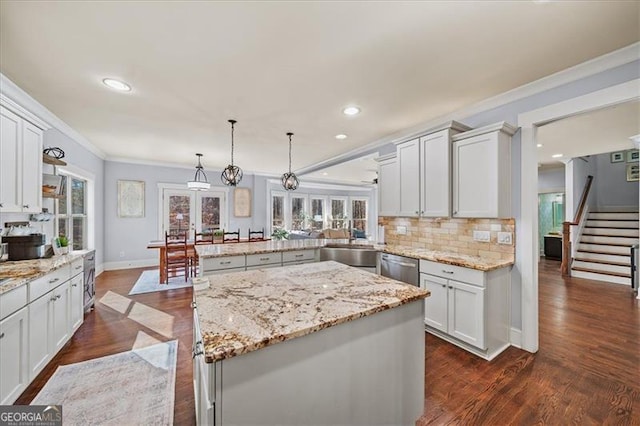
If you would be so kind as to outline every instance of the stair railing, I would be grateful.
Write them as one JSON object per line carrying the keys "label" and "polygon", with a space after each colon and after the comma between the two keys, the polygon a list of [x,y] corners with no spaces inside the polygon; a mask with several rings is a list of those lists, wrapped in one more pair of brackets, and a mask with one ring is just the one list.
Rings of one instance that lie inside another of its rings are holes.
{"label": "stair railing", "polygon": [[583,221],[583,216],[594,177],[590,175],[587,178],[576,213],[573,221],[567,221],[563,222],[562,235],[562,249],[563,251],[561,267],[561,272],[562,276],[566,277],[571,275],[571,266],[573,259],[571,236],[571,226],[580,226]]}

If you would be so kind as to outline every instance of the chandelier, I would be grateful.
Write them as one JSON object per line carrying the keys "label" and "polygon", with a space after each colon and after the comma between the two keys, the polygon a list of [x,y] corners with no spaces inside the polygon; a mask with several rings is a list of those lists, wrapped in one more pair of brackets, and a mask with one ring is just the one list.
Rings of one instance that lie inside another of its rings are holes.
{"label": "chandelier", "polygon": [[295,174],[291,170],[291,149],[292,143],[291,138],[292,140],[293,133],[289,132],[285,135],[287,135],[289,139],[289,169],[288,173],[284,173],[281,178],[282,185],[286,191],[291,191],[296,190],[299,184],[299,181]]}
{"label": "chandelier", "polygon": [[202,165],[201,164],[201,158],[203,154],[199,153],[196,154],[198,161],[194,178],[192,181],[188,181],[187,184],[188,189],[195,191],[201,191],[210,189],[210,184],[208,181]]}
{"label": "chandelier", "polygon": [[243,174],[242,170],[237,166],[233,165],[234,141],[234,126],[237,121],[232,119],[228,120],[231,125],[231,162],[223,171],[221,177],[222,183],[229,186],[236,186],[242,180]]}

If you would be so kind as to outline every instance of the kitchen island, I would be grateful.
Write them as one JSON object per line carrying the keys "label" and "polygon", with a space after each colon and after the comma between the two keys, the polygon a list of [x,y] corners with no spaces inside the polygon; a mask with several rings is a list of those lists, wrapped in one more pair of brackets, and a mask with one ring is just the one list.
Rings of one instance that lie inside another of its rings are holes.
{"label": "kitchen island", "polygon": [[333,262],[306,264],[215,275],[206,278],[204,288],[194,288],[194,381],[198,424],[255,424],[306,424],[393,425],[413,424],[422,413],[424,401],[424,299],[429,293],[421,289]]}

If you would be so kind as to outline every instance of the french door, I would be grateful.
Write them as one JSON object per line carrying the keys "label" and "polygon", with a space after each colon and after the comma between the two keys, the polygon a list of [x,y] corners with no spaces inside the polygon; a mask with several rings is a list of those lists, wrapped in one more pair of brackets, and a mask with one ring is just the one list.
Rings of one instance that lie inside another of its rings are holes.
{"label": "french door", "polygon": [[164,238],[165,232],[176,234],[186,232],[192,237],[194,231],[200,232],[216,229],[224,229],[227,225],[226,221],[227,203],[226,191],[222,190],[198,191],[191,191],[186,189],[164,188],[162,192],[162,199],[161,238]]}

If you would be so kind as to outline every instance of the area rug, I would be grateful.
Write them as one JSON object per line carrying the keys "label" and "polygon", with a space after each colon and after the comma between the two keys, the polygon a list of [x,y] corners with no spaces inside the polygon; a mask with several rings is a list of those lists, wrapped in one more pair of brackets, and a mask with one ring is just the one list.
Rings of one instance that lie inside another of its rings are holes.
{"label": "area rug", "polygon": [[178,341],[174,340],[121,353],[74,364],[60,366],[30,405],[62,405],[63,423],[67,425],[150,425],[154,424],[163,425],[173,424],[175,382]]}
{"label": "area rug", "polygon": [[159,277],[159,269],[151,270],[143,271],[131,290],[128,294],[130,295],[169,290],[193,286],[190,278],[185,283],[184,276],[175,277],[171,277],[168,284],[161,284]]}

